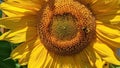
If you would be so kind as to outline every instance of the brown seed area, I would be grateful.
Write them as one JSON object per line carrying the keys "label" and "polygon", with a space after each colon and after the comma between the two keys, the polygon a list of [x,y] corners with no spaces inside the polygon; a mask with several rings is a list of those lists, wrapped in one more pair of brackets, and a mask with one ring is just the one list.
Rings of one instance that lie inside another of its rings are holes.
{"label": "brown seed area", "polygon": [[52,6],[52,8],[48,6],[45,9],[43,13],[41,23],[38,24],[38,28],[40,37],[41,40],[44,45],[48,50],[49,51],[59,55],[72,55],[80,52],[81,51],[91,43],[95,37],[95,31],[96,27],[95,24],[95,20],[90,11],[83,5],[78,2],[64,2],[60,4],[56,2],[54,5],[54,9]]}

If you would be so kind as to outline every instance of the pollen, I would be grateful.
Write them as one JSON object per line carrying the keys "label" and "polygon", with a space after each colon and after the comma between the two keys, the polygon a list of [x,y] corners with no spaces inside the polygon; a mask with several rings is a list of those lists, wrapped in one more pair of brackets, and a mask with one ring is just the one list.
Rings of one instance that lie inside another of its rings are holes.
{"label": "pollen", "polygon": [[78,30],[77,29],[78,26],[76,25],[77,23],[77,21],[74,16],[73,16],[69,14],[65,14],[61,15],[57,14],[59,15],[54,16],[52,20],[51,26],[49,27],[51,27],[50,34],[55,37],[59,40],[63,41],[68,40],[70,40],[76,36]]}

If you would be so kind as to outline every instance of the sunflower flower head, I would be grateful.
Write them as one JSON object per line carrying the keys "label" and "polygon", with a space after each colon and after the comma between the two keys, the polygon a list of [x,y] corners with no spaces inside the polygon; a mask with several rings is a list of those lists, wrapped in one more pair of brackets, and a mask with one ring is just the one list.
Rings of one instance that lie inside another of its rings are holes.
{"label": "sunflower flower head", "polygon": [[5,28],[10,30],[6,32],[1,36],[0,35],[0,40],[6,40],[15,43],[22,43],[12,51],[11,56],[11,58],[15,59],[19,59],[18,60],[21,65],[24,65],[28,64],[28,68],[35,68],[33,67],[40,68],[107,68],[106,64],[107,64],[111,63],[116,65],[120,65],[119,56],[116,54],[117,48],[120,48],[120,0],[8,0],[0,4],[0,8],[7,16],[0,19],[0,27]]}
{"label": "sunflower flower head", "polygon": [[90,12],[86,7],[77,2],[73,2],[73,1],[68,2],[64,1],[65,2],[56,2],[55,4],[55,8],[53,10],[49,10],[53,8],[49,7],[46,7],[46,8],[43,13],[42,20],[41,18],[41,22],[38,26],[38,29],[41,40],[47,49],[51,51],[60,55],[60,54],[63,55],[71,54],[80,52],[83,49],[92,41],[92,37],[93,39],[95,35],[95,21]]}

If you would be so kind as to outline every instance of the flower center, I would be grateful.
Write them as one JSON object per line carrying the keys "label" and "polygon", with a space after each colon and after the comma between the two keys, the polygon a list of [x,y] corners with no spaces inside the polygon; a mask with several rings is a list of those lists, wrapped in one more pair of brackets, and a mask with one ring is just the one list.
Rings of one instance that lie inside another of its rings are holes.
{"label": "flower center", "polygon": [[92,15],[91,13],[85,6],[78,2],[75,2],[71,0],[68,0],[71,2],[69,2],[66,0],[56,0],[59,1],[54,4],[54,7],[48,6],[44,9],[44,13],[43,11],[41,22],[38,24],[38,28],[41,41],[48,51],[58,55],[72,55],[78,53],[88,46],[89,46],[91,42],[95,39],[95,31],[96,27],[95,23],[95,19]]}
{"label": "flower center", "polygon": [[62,15],[55,15],[53,18],[53,19],[52,23],[50,27],[51,27],[51,31],[50,32],[53,36],[59,40],[63,41],[68,40],[69,40],[73,39],[76,35],[78,30],[77,31],[77,26],[76,25],[77,21],[75,17],[69,14],[64,14]]}

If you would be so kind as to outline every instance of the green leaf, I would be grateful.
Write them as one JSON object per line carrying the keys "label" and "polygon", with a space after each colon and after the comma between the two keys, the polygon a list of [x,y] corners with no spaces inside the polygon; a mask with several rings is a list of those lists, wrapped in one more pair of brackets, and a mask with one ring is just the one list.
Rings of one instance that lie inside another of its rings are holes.
{"label": "green leaf", "polygon": [[16,68],[20,68],[21,67],[20,64],[16,63]]}
{"label": "green leaf", "polygon": [[9,42],[5,41],[0,41],[0,58],[4,59],[3,60],[9,57],[11,52],[11,46]]}
{"label": "green leaf", "polygon": [[13,44],[9,42],[0,40],[0,68],[21,68],[21,67],[18,63],[18,62],[13,61],[15,60],[10,59],[10,54],[13,49],[13,46],[17,46],[19,44]]}
{"label": "green leaf", "polygon": [[0,9],[0,17],[2,17],[2,11]]}
{"label": "green leaf", "polygon": [[0,60],[0,68],[15,68],[15,62],[14,61],[10,59],[6,60],[3,60],[1,57]]}
{"label": "green leaf", "polygon": [[0,68],[15,68],[15,62],[13,60],[9,58],[10,56],[11,50],[11,46],[9,42],[5,41],[0,41]]}
{"label": "green leaf", "polygon": [[13,49],[19,45],[20,44],[13,44],[9,42],[0,40],[0,57],[4,59],[8,58],[9,56],[10,58],[10,54]]}
{"label": "green leaf", "polygon": [[111,64],[110,63],[109,68],[120,68],[120,65],[115,65]]}

